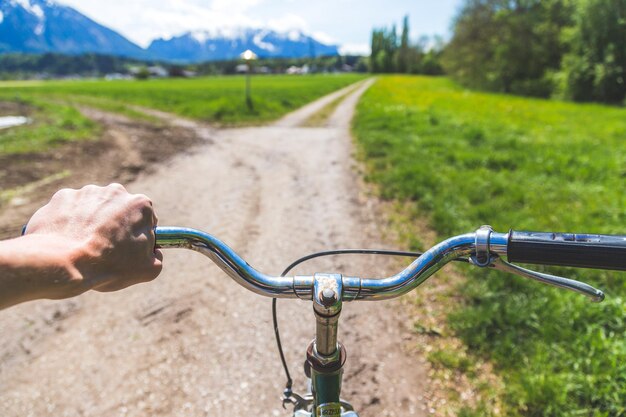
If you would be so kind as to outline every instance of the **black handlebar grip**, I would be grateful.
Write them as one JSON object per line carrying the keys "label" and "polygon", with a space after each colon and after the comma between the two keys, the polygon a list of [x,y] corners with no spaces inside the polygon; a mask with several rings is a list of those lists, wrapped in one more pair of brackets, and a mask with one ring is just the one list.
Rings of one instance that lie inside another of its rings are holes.
{"label": "black handlebar grip", "polygon": [[617,270],[626,271],[626,236],[586,234],[528,232],[518,231],[510,231],[507,249],[507,257],[510,262],[578,267],[587,268]]}

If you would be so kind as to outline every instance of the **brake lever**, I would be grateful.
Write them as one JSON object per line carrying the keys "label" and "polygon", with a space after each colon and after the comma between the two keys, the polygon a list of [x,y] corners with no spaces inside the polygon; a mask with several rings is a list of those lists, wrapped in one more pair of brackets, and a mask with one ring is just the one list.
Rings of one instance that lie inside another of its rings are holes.
{"label": "brake lever", "polygon": [[470,257],[470,263],[479,266],[484,267],[484,266],[518,275],[528,278],[553,286],[573,291],[589,297],[593,302],[602,302],[605,297],[604,292],[580,281],[539,272],[527,269],[505,261],[498,255],[491,254],[489,261],[486,265],[477,262],[474,257]]}

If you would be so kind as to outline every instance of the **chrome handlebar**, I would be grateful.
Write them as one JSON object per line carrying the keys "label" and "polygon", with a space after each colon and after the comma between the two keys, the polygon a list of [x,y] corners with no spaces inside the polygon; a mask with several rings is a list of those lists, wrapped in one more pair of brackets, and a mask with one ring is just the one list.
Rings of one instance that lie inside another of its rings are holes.
{"label": "chrome handlebar", "polygon": [[[461,258],[467,258],[475,266],[499,269],[583,294],[595,301],[601,301],[605,298],[603,292],[579,281],[528,270],[504,261],[501,256],[507,256],[507,245],[510,235],[495,232],[487,227],[482,227],[475,232],[452,237],[434,246],[424,253],[398,274],[380,279],[372,278],[342,277],[343,301],[362,300],[380,300],[394,298],[413,290],[450,261]],[[158,248],[184,248],[199,252],[210,258],[227,274],[242,286],[260,295],[277,298],[297,298],[311,300],[313,295],[314,276],[304,276],[282,277],[263,274],[251,266],[227,245],[210,234],[195,229],[176,227],[157,227],[156,232],[156,244]]]}

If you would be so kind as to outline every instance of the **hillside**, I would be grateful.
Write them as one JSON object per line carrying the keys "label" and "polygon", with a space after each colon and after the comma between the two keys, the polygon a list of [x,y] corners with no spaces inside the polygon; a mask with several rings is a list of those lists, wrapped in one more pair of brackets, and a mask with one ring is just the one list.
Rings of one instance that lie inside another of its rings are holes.
{"label": "hillside", "polygon": [[72,8],[47,0],[7,0],[0,2],[0,53],[15,52],[35,53],[52,52],[68,54],[78,54],[92,52],[139,58],[147,58],[147,53],[141,48],[114,31],[94,21]]}

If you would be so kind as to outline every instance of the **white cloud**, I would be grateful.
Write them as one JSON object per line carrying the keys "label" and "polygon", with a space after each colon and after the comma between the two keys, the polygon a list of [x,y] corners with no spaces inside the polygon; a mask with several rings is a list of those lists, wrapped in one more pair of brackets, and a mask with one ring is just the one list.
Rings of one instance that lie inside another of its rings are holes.
{"label": "white cloud", "polygon": [[205,31],[194,31],[196,32],[192,32],[192,38],[196,40],[199,44],[203,45],[207,40],[209,37],[209,33]]}
{"label": "white cloud", "polygon": [[276,31],[283,32],[287,32],[295,30],[308,31],[308,25],[305,19],[297,15],[290,13],[288,13],[276,18],[271,19],[266,22],[265,26]]}
{"label": "white cloud", "polygon": [[339,51],[341,55],[369,55],[371,52],[371,46],[366,43],[347,43],[340,46]]}
{"label": "white cloud", "polygon": [[4,18],[4,13],[3,15],[2,11],[0,11],[0,24],[3,22]]}
{"label": "white cloud", "polygon": [[215,0],[211,3],[199,0],[186,1],[172,0],[108,0],[104,2],[97,0],[60,0],[99,22],[112,28],[142,46],[147,46],[151,40],[159,37],[168,38],[189,31],[225,29],[239,27],[260,27],[264,26],[262,21],[247,16],[246,12],[250,7],[259,4],[261,0]]}
{"label": "white cloud", "polygon": [[312,33],[312,36],[317,40],[323,43],[328,44],[337,44],[338,42],[332,37],[324,32],[318,31]]}
{"label": "white cloud", "polygon": [[[245,13],[252,7],[263,2],[260,0],[213,0],[211,4],[210,8],[216,11],[221,11],[233,13]],[[206,5],[206,2],[198,2],[205,5]]]}

